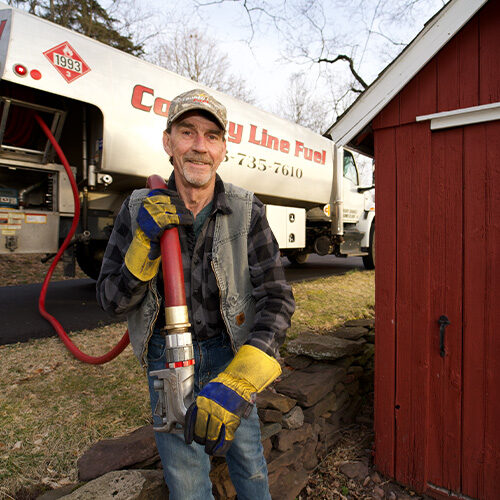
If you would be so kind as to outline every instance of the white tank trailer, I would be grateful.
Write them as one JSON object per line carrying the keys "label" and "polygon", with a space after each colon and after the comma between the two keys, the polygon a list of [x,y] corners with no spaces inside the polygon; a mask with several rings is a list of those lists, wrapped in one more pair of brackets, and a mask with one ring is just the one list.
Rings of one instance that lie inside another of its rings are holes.
{"label": "white tank trailer", "polygon": [[367,268],[375,267],[374,235],[375,215],[371,186],[361,187],[353,154],[335,146],[331,140],[307,129],[72,31],[4,4],[0,4],[0,253],[54,253],[68,232],[75,210],[69,179],[57,155],[34,118],[36,113],[48,124],[68,159],[78,186],[82,212],[75,242],[65,254],[66,273],[74,272],[75,255],[81,268],[91,277],[97,277],[105,247],[116,215],[123,200],[135,188],[144,187],[148,175],[158,174],[168,178],[172,168],[162,146],[162,135],[170,102],[176,95],[193,88],[205,88],[226,106],[228,111],[227,155],[218,172],[224,180],[251,190],[266,204],[267,216],[283,254],[292,262],[303,263],[309,254],[348,256],[361,255]]}

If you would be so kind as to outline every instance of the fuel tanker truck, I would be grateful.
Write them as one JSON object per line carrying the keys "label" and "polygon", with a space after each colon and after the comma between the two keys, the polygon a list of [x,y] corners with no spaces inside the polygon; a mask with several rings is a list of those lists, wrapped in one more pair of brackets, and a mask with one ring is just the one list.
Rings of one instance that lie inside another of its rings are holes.
{"label": "fuel tanker truck", "polygon": [[[117,213],[123,201],[133,189],[145,186],[146,180],[152,173],[168,178],[172,168],[162,146],[162,136],[171,99],[182,92],[202,85],[21,10],[0,3],[0,254],[43,253],[53,255],[68,232],[76,210],[69,176],[75,177],[81,209],[79,225],[65,258],[65,270],[71,274],[76,259],[82,270],[93,279],[97,278],[103,254]],[[375,261],[375,213],[371,186],[360,187],[357,168],[352,153],[338,147],[328,138],[214,90],[206,88],[228,109],[227,154],[218,171],[223,179],[254,192],[266,206],[267,217],[284,256],[294,263],[303,263],[309,254],[345,256],[362,256],[366,267],[373,268]],[[47,125],[67,158],[70,168],[64,169],[54,147],[39,124],[40,118]]]}

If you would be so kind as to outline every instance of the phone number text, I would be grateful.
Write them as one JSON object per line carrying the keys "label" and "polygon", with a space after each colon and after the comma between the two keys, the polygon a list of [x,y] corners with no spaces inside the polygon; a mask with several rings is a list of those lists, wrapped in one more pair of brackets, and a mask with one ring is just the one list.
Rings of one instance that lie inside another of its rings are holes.
{"label": "phone number text", "polygon": [[289,177],[294,177],[298,179],[302,178],[303,172],[301,168],[299,168],[277,162],[273,162],[273,164],[266,163],[266,159],[259,158],[241,153],[237,153],[236,156],[231,156],[226,154],[224,162],[228,162],[230,161],[238,163],[238,165],[264,172],[268,172]]}

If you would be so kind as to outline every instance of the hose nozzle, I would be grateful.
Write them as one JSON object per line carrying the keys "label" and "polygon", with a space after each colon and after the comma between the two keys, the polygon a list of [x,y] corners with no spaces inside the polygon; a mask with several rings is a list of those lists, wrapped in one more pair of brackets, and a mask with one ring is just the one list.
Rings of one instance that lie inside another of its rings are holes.
{"label": "hose nozzle", "polygon": [[165,307],[166,329],[167,333],[165,337],[166,343],[166,368],[150,372],[150,376],[157,377],[154,381],[154,388],[158,394],[158,402],[154,411],[155,415],[161,417],[162,425],[153,427],[156,432],[176,432],[177,424],[183,425],[186,412],[189,407],[194,401],[194,353],[191,334],[188,329],[190,325],[186,306]]}

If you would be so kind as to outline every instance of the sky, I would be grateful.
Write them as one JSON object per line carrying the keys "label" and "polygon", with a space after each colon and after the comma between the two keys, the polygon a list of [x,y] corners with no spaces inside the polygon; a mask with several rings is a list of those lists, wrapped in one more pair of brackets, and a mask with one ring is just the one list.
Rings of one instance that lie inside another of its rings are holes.
{"label": "sky", "polygon": [[[211,5],[196,9],[194,0],[175,1],[171,0],[134,0],[146,13],[153,14],[158,29],[167,30],[173,28],[179,19],[186,20],[219,41],[219,49],[229,55],[233,71],[244,79],[255,94],[257,105],[272,112],[287,86],[290,75],[299,72],[307,75],[311,89],[319,95],[330,96],[332,83],[319,76],[321,68],[318,64],[300,62],[295,58],[290,58],[290,39],[278,32],[267,16],[263,15],[254,25],[253,39],[247,14],[239,2],[229,1],[221,3],[212,0]],[[307,13],[325,21],[325,35],[355,46],[349,50],[358,62],[357,70],[370,83],[395,56],[402,46],[389,42],[388,37],[397,42],[410,42],[425,24],[443,5],[443,0],[419,0],[410,20],[389,24],[386,18],[377,19],[377,7],[379,14],[383,3],[396,6],[407,0],[309,0],[311,7]],[[294,36],[300,37],[304,42],[303,46],[315,47],[314,42],[315,36],[302,17],[291,9],[286,12],[277,12],[294,19],[292,28]],[[339,83],[349,73],[346,63],[337,63],[331,79]],[[282,0],[266,0],[271,5],[280,5]],[[319,16],[316,8],[324,4],[324,10]],[[371,28],[372,33],[368,36],[367,29]],[[211,0],[197,0],[207,3]]]}

